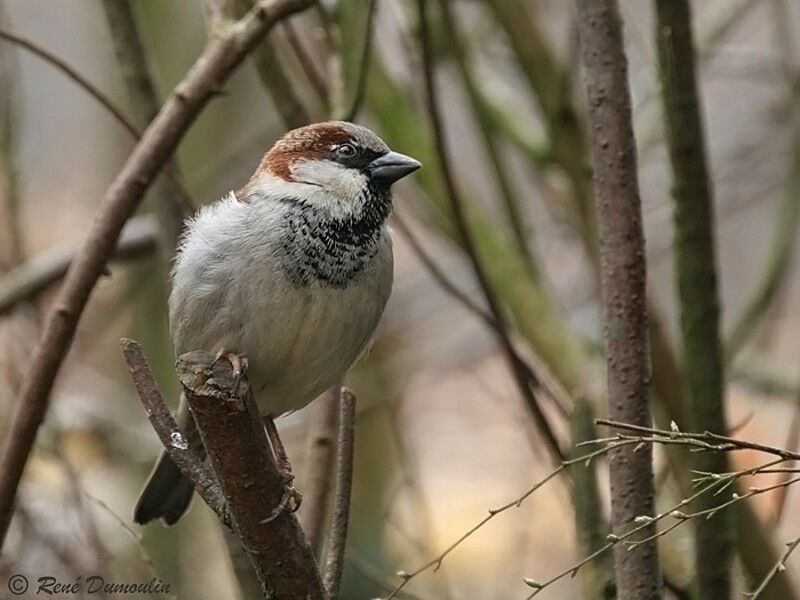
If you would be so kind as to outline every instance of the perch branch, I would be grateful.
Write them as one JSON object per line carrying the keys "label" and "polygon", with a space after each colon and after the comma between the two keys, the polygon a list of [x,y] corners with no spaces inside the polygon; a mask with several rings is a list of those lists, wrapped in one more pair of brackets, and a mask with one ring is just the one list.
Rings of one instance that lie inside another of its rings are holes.
{"label": "perch branch", "polygon": [[342,387],[339,400],[340,408],[339,421],[338,452],[336,472],[336,488],[333,515],[329,539],[328,554],[323,581],[328,600],[337,600],[343,571],[349,519],[351,493],[352,491],[355,422],[355,397],[350,390]]}
{"label": "perch branch", "polygon": [[37,348],[31,359],[30,366],[16,401],[5,439],[0,465],[0,549],[5,539],[19,482],[40,425],[44,419],[55,378],[74,337],[78,322],[94,287],[114,249],[122,227],[138,205],[146,189],[172,154],[180,140],[207,102],[221,89],[228,77],[244,59],[261,37],[277,22],[309,6],[312,0],[262,0],[256,8],[212,38],[195,64],[171,94],[132,152],[101,203],[81,249],[68,272],[58,297],[47,317]]}
{"label": "perch branch", "polygon": [[323,588],[310,546],[294,514],[286,509],[274,510],[283,504],[286,482],[268,440],[248,383],[245,376],[235,377],[230,361],[217,359],[213,353],[197,351],[179,356],[176,367],[185,395],[226,502],[232,523],[255,570],[267,598],[302,598],[308,600],[323,600]]}

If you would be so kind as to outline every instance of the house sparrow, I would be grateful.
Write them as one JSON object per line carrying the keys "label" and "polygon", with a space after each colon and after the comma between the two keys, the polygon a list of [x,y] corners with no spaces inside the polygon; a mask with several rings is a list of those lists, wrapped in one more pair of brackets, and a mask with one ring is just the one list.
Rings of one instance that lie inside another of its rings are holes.
{"label": "house sparrow", "polygon": [[[381,317],[390,293],[393,276],[392,244],[386,221],[392,209],[391,184],[421,167],[417,160],[390,150],[378,136],[366,128],[347,122],[322,122],[290,131],[269,150],[246,187],[202,209],[189,223],[175,261],[169,307],[170,333],[177,355],[196,350],[245,355],[248,377],[260,412],[273,418],[301,408],[337,382],[366,348]],[[141,525],[158,518],[172,525],[186,511],[194,489],[163,451],[135,507],[134,520]],[[184,398],[175,417],[192,444],[202,449]]]}

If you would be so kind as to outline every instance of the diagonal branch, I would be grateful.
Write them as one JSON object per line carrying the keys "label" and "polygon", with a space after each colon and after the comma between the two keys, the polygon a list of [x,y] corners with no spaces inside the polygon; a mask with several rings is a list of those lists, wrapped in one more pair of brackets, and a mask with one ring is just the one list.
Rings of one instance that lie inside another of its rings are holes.
{"label": "diagonal branch", "polygon": [[[77,251],[75,244],[71,243],[52,248],[34,256],[10,270],[0,278],[0,316],[4,315],[20,302],[31,300],[65,275]],[[122,232],[113,255],[113,260],[128,260],[151,254],[155,250],[158,232],[155,222],[151,217],[143,216],[131,219]]]}
{"label": "diagonal branch", "polygon": [[227,79],[269,29],[279,21],[309,6],[312,0],[263,0],[240,20],[222,29],[209,42],[201,55],[167,100],[136,146],[100,204],[89,232],[66,277],[60,293],[48,316],[30,367],[17,398],[0,459],[0,548],[5,539],[19,482],[40,425],[47,411],[49,395],[60,367],[71,344],[81,315],[93,289],[115,247],[120,231],[139,203],[146,189],[172,154],[182,137],[206,104],[222,87]]}
{"label": "diagonal branch", "polygon": [[513,345],[502,306],[490,282],[471,234],[462,199],[453,177],[448,149],[444,137],[443,125],[438,105],[438,93],[434,78],[434,69],[427,10],[427,3],[423,0],[419,0],[418,5],[423,62],[423,74],[425,83],[427,108],[433,131],[433,137],[447,199],[454,219],[459,237],[485,299],[496,324],[495,332],[500,346],[519,389],[553,457],[560,461],[564,457],[557,438],[538,402],[531,386],[541,387],[537,379],[531,379],[532,371],[528,370]]}

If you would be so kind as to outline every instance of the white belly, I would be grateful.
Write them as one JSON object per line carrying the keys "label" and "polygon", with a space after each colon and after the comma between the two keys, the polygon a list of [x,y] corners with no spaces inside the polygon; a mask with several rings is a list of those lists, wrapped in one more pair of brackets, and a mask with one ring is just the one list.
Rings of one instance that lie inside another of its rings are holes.
{"label": "white belly", "polygon": [[393,266],[391,241],[387,234],[377,253],[365,268],[345,287],[295,286],[285,277],[273,250],[263,243],[229,235],[219,240],[211,235],[201,235],[203,223],[199,223],[186,242],[176,264],[170,301],[170,329],[177,354],[193,350],[226,351],[244,354],[248,360],[248,376],[259,406],[264,414],[279,415],[302,407],[343,378],[347,370],[365,350],[381,317],[391,290]]}

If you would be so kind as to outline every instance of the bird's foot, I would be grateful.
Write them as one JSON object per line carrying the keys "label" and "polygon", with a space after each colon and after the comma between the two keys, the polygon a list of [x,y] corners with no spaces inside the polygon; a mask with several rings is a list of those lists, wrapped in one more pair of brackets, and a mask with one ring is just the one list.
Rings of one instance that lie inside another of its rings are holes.
{"label": "bird's foot", "polygon": [[276,466],[283,482],[283,494],[281,500],[277,506],[272,510],[270,514],[262,523],[268,523],[287,511],[294,513],[299,509],[302,502],[302,496],[293,486],[294,477],[293,472],[282,442],[280,438],[272,416],[268,415],[263,418],[263,420],[266,432],[273,450],[276,461]]}
{"label": "bird's foot", "polygon": [[282,497],[279,503],[261,523],[262,524],[269,523],[285,513],[294,513],[300,508],[302,501],[302,495],[296,490],[292,484],[294,477],[290,472],[281,473],[284,480]]}
{"label": "bird's foot", "polygon": [[248,362],[246,357],[230,351],[225,348],[221,348],[216,354],[212,367],[216,365],[220,360],[225,359],[231,364],[234,384],[234,389],[238,388],[241,381],[242,376],[247,373],[248,367]]}

